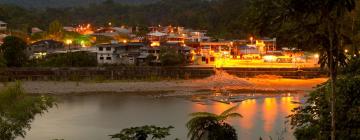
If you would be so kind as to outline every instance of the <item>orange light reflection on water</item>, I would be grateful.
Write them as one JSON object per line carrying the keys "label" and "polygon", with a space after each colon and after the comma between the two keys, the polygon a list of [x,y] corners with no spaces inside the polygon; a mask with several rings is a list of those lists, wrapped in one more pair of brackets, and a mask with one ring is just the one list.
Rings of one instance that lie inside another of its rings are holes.
{"label": "orange light reflection on water", "polygon": [[240,103],[238,110],[239,113],[243,115],[243,118],[239,119],[240,121],[240,125],[241,127],[246,129],[250,129],[254,127],[254,119],[256,114],[257,108],[257,104],[255,99],[249,99],[251,100],[246,100]]}
{"label": "orange light reflection on water", "polygon": [[273,126],[275,122],[277,115],[277,105],[276,98],[266,98],[264,99],[263,110],[263,119],[265,120],[264,127],[264,131],[268,133],[273,129]]}
{"label": "orange light reflection on water", "polygon": [[283,112],[287,115],[290,115],[292,113],[291,110],[296,107],[297,107],[297,105],[291,102],[296,101],[298,101],[298,98],[290,97],[282,97],[281,99],[280,108],[282,111]]}

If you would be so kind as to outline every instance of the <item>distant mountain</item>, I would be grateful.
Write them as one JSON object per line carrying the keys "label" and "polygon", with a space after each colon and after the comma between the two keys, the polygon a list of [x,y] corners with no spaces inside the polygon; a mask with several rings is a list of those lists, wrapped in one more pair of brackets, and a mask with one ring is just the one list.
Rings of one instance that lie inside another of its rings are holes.
{"label": "distant mountain", "polygon": [[[83,6],[87,6],[92,3],[101,3],[108,0],[0,0],[0,4],[12,4],[25,7],[32,8],[36,8],[55,7],[68,7]],[[158,1],[160,0],[112,0],[112,1],[117,3],[132,4],[146,4]]]}

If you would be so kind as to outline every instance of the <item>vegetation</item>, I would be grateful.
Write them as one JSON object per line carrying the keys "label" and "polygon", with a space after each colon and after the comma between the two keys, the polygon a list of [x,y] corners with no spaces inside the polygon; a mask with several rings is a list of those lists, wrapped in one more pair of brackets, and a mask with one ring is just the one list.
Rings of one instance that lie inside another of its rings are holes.
{"label": "vegetation", "polygon": [[241,117],[243,116],[238,113],[236,113],[236,109],[238,108],[238,104],[237,106],[232,107],[218,115],[216,114],[205,112],[199,112],[190,114],[192,118],[190,119],[186,125],[189,130],[188,135],[188,137],[192,140],[199,140],[203,139],[212,140],[237,140],[237,136],[236,131],[232,126],[225,122],[227,119],[237,117]]}
{"label": "vegetation", "polygon": [[87,5],[80,7],[55,8],[31,9],[27,9],[22,7],[11,5],[0,5],[0,20],[2,20],[9,23],[10,28],[20,30],[23,32],[28,32],[30,27],[38,27],[41,29],[48,29],[48,25],[55,20],[61,21],[62,24],[68,26],[76,24],[85,24],[90,23],[97,26],[106,26],[108,22],[112,22],[113,25],[118,26],[124,25],[131,26],[136,26],[140,27],[140,34],[150,25],[156,26],[159,25],[164,25],[183,26],[191,28],[209,30],[210,34],[215,35],[220,38],[235,38],[246,37],[248,36],[244,22],[246,18],[245,12],[247,0],[216,0],[212,1],[206,0],[188,0],[184,1],[180,0],[160,0],[156,2],[139,5],[127,5],[118,3],[114,3],[110,1],[101,3]]}
{"label": "vegetation", "polygon": [[171,126],[167,127],[159,127],[151,125],[152,126],[145,125],[147,126],[138,127],[134,127],[123,129],[120,133],[112,135],[110,135],[112,139],[129,140],[146,140],[149,136],[149,135],[153,136],[150,138],[153,140],[158,140],[163,139],[170,135],[169,131],[171,130],[169,129],[175,128]]}
{"label": "vegetation", "polygon": [[13,86],[11,86],[4,90],[0,92],[0,140],[14,140],[17,136],[25,137],[26,133],[26,130],[31,128],[30,124],[34,119],[35,115],[45,113],[43,112],[50,108],[54,105],[54,99],[44,96],[26,96],[19,82],[18,82]]}
{"label": "vegetation", "polygon": [[[335,112],[336,99],[335,84],[336,83],[338,67],[346,65],[346,58],[344,52],[345,44],[351,43],[351,35],[354,36],[354,34],[348,34],[349,28],[353,24],[346,24],[347,19],[352,16],[351,13],[355,8],[355,0],[344,0],[340,1],[336,0],[320,0],[316,1],[308,0],[277,0],[273,1],[265,0],[257,0],[253,3],[252,20],[254,24],[253,28],[256,29],[259,34],[263,34],[280,36],[280,40],[286,41],[289,46],[303,49],[310,48],[314,48],[316,52],[320,52],[320,63],[322,67],[326,67],[329,71],[331,82],[331,112]],[[333,113],[331,118],[332,122],[332,139],[335,140],[335,121],[336,119]],[[267,12],[271,10],[271,13]]]}
{"label": "vegetation", "polygon": [[55,54],[57,55],[50,56],[45,59],[41,59],[36,62],[35,63],[36,66],[49,67],[90,67],[97,66],[97,64],[96,55],[90,53],[84,52],[68,52],[70,53],[59,54]]}
{"label": "vegetation", "polygon": [[17,37],[11,36],[9,36],[4,38],[4,42],[1,47],[1,50],[7,66],[10,67],[20,67],[27,63],[27,56],[25,50],[27,46],[26,42],[21,39]]}
{"label": "vegetation", "polygon": [[[331,86],[330,81],[317,87],[315,91],[311,92],[308,99],[306,103],[297,108],[292,111],[296,114],[290,115],[291,124],[295,129],[294,136],[299,140],[303,140],[314,139],[321,140],[330,139],[331,133],[331,106],[330,102],[331,96]],[[337,80],[335,84],[337,88],[336,89],[336,94],[335,115],[336,127],[335,131],[336,135],[336,139],[360,139],[359,127],[360,121],[360,112],[359,108],[360,104],[360,91],[358,86],[360,85],[360,79],[357,75],[356,77],[342,77]]]}
{"label": "vegetation", "polygon": [[159,58],[163,66],[173,66],[185,64],[186,62],[184,55],[178,52],[177,49],[173,48],[166,47],[162,47],[161,49],[160,47],[160,54]]}

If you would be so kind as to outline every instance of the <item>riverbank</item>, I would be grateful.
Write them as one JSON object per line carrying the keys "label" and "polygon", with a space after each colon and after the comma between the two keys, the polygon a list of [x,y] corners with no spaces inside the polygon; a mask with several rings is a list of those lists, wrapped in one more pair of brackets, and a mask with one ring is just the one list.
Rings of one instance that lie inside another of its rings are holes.
{"label": "riverbank", "polygon": [[[48,81],[26,81],[22,82],[23,87],[26,92],[32,94],[53,94],[57,95],[91,93],[145,93],[171,93],[174,95],[191,95],[197,93],[208,92],[215,90],[224,90],[242,93],[251,93],[255,92],[258,93],[267,92],[271,93],[276,92],[304,92],[311,91],[313,87],[321,83],[325,82],[328,78],[302,79],[291,79],[272,77],[242,78],[225,74],[212,76],[204,79],[192,80],[172,80],[156,81],[152,82],[148,81],[144,82],[136,81],[108,81],[99,83],[97,82],[92,82]],[[0,88],[3,88],[7,85],[2,84]]]}

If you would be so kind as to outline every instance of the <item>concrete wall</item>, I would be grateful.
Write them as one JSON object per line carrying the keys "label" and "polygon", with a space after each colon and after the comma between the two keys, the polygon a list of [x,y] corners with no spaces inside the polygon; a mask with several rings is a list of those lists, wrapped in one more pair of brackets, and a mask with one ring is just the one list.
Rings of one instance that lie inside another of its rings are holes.
{"label": "concrete wall", "polygon": [[[4,68],[0,69],[0,81],[27,80],[96,80],[129,80],[133,79],[140,80],[163,79],[192,79],[203,78],[211,76],[215,74],[215,70],[212,68],[205,68],[183,67],[125,67],[103,67],[81,68]],[[323,77],[327,75],[323,72],[318,69],[301,69],[301,70],[289,68],[283,68],[279,69],[271,68],[224,68],[225,71],[233,75],[240,77],[253,77],[257,75],[276,75],[281,76],[287,78],[312,78]]]}

